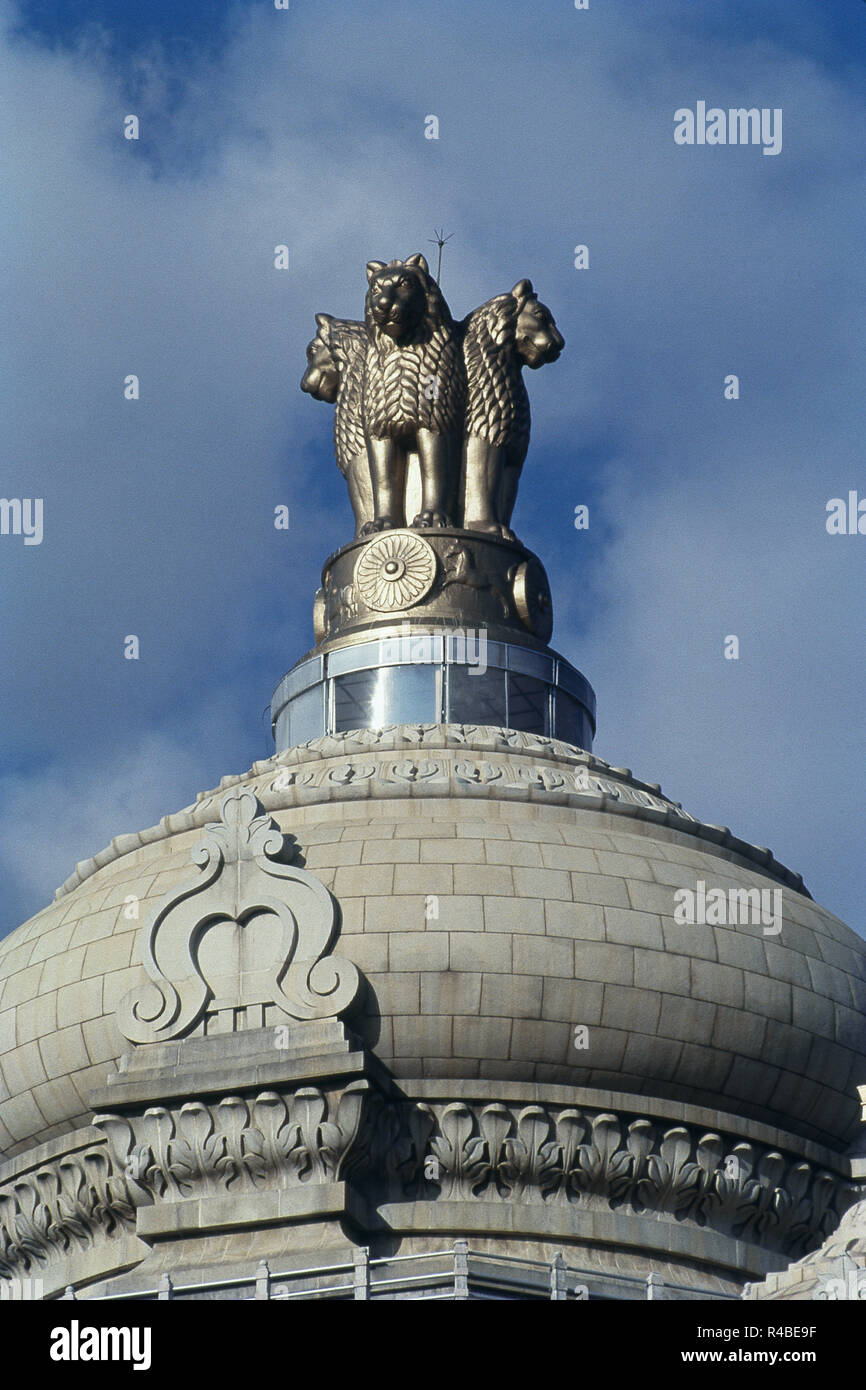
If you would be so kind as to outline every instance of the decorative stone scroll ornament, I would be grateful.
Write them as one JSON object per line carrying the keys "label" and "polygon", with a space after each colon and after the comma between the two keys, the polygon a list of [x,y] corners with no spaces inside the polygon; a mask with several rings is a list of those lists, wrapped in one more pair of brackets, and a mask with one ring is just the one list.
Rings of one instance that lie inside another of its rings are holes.
{"label": "decorative stone scroll ornament", "polygon": [[172,889],[141,929],[142,960],[150,982],[127,993],[118,1009],[118,1024],[125,1037],[137,1044],[174,1039],[190,1033],[199,1023],[213,1000],[235,1006],[274,1005],[281,1014],[295,1020],[335,1018],[348,1011],[358,993],[361,978],[353,963],[328,954],[337,932],[335,902],[315,875],[282,861],[285,837],[251,791],[237,788],[221,801],[219,822],[205,825],[205,838],[194,848],[191,858],[201,869],[197,878]]}

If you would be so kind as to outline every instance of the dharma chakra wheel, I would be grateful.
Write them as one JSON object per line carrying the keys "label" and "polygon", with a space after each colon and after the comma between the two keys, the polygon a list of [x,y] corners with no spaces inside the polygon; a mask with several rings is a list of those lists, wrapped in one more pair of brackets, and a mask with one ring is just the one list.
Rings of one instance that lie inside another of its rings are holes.
{"label": "dharma chakra wheel", "polygon": [[377,611],[390,612],[408,608],[421,601],[430,591],[436,575],[436,554],[428,542],[411,531],[388,531],[369,542],[362,551],[355,568],[355,583],[358,594],[369,608]]}

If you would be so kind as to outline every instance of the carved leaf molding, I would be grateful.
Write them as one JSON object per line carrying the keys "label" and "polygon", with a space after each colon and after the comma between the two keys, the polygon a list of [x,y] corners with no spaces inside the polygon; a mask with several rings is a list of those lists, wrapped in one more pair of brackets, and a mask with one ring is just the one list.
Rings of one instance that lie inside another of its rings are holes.
{"label": "carved leaf molding", "polygon": [[108,1145],[94,1146],[43,1165],[0,1187],[0,1278],[11,1278],[40,1268],[75,1249],[84,1249],[102,1237],[110,1238],[123,1230],[134,1230],[136,1207],[152,1199],[116,1165]]}
{"label": "carved leaf molding", "polygon": [[517,1109],[506,1105],[473,1106],[453,1102],[447,1105],[423,1105],[431,1126],[427,1146],[409,1138],[409,1117],[416,1108],[408,1102],[397,1146],[414,1151],[416,1160],[403,1179],[404,1190],[411,1191],[418,1185],[447,1199],[539,1200],[570,1203],[582,1207],[652,1213],[714,1229],[792,1254],[807,1251],[831,1233],[859,1193],[857,1185],[797,1157],[684,1125],[670,1125],[645,1118],[536,1105]]}
{"label": "carved leaf molding", "polygon": [[306,1087],[285,1095],[272,1091],[181,1105],[177,1110],[154,1106],[140,1116],[98,1115],[93,1121],[106,1140],[40,1165],[0,1186],[0,1279],[20,1275],[96,1242],[135,1229],[136,1208],[157,1201],[350,1179],[378,1201],[406,1200],[404,1194],[427,1200],[550,1202],[580,1208],[645,1212],[709,1228],[795,1256],[808,1252],[835,1230],[843,1213],[863,1195],[860,1186],[791,1154],[688,1125],[574,1107],[403,1101],[387,1098],[362,1078],[335,1092]]}
{"label": "carved leaf molding", "polygon": [[43,1165],[0,1188],[0,1278],[10,1278],[123,1229],[134,1231],[137,1207],[159,1200],[181,1201],[185,1198],[340,1180],[345,1162],[357,1139],[369,1082],[361,1079],[328,1096],[314,1088],[302,1088],[286,1096],[264,1091],[253,1098],[227,1097],[215,1103],[190,1102],[175,1110],[152,1106],[140,1116],[97,1115],[92,1123],[105,1134],[105,1143]]}

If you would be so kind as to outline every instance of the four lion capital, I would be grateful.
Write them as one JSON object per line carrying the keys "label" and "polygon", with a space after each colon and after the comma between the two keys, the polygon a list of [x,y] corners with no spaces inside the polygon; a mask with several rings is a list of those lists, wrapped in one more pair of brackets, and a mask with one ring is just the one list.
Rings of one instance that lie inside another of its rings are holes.
{"label": "four lion capital", "polygon": [[346,479],[358,537],[407,524],[407,474],[416,460],[420,477],[420,507],[410,524],[415,528],[456,525],[513,539],[510,523],[530,434],[530,408],[521,370],[557,360],[565,344],[549,309],[539,301],[527,278],[455,322],[422,254],[402,260],[368,262],[365,316],[363,322],[316,314],[317,332],[307,349],[307,368],[300,385],[305,392],[335,405],[334,441],[337,464]]}

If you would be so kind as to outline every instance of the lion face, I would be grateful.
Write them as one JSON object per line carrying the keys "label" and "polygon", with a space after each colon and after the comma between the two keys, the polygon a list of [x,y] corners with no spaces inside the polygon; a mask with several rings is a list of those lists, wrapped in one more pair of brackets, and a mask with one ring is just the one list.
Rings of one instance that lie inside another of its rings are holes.
{"label": "lion face", "polygon": [[520,305],[515,330],[515,344],[518,354],[530,369],[536,369],[545,364],[557,360],[565,345],[564,339],[557,329],[550,309],[532,296]]}
{"label": "lion face", "polygon": [[320,322],[317,336],[307,345],[306,356],[308,365],[301,382],[301,389],[318,399],[332,404],[336,401],[340,379],[339,371],[332,354],[329,342],[328,324]]}
{"label": "lion face", "polygon": [[410,338],[423,321],[427,312],[429,280],[426,263],[422,256],[413,256],[405,262],[395,260],[386,265],[380,262],[370,262],[367,268],[369,286],[365,306],[367,318],[377,329],[398,343]]}

